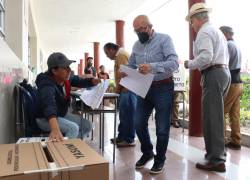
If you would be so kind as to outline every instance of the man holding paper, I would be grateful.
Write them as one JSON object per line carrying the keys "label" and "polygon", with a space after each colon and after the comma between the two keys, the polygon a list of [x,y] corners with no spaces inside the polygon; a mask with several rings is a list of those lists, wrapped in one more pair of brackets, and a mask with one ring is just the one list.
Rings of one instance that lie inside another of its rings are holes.
{"label": "man holding paper", "polygon": [[[135,122],[134,124],[135,118],[136,100],[136,96],[135,94],[119,84],[121,79],[121,74],[119,70],[121,65],[125,65],[128,64],[129,54],[121,48],[117,44],[111,43],[107,43],[104,47],[104,51],[108,58],[115,61],[114,70],[115,75],[116,93],[120,94],[119,99],[119,115],[120,123],[118,127],[118,136],[116,140],[117,147],[128,147],[135,146],[134,137],[135,139]],[[110,140],[114,143],[114,138]]]}
{"label": "man holding paper", "polygon": [[[139,15],[134,20],[133,24],[134,30],[137,35],[139,40],[135,42],[132,53],[129,60],[129,66],[133,68],[138,68],[139,73],[146,74],[150,73],[154,74],[154,78],[145,98],[137,96],[137,106],[135,126],[137,135],[141,143],[141,150],[143,154],[142,156],[135,165],[137,169],[142,168],[150,160],[154,158],[154,163],[150,173],[155,174],[162,172],[166,157],[165,156],[168,144],[170,125],[170,121],[174,88],[174,84],[172,78],[174,71],[178,69],[178,58],[171,38],[167,35],[154,32],[154,31],[148,17],[144,15]],[[148,128],[148,120],[153,109],[155,109],[156,129],[157,142],[156,147],[156,155],[154,156],[153,150],[153,146],[150,139]]]}

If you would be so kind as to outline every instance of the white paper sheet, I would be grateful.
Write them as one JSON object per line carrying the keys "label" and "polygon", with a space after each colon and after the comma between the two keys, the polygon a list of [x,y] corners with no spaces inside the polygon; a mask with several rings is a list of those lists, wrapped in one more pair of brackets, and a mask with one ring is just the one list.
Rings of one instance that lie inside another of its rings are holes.
{"label": "white paper sheet", "polygon": [[102,101],[104,94],[108,88],[109,84],[109,80],[105,80],[96,86],[91,88],[90,90],[86,89],[83,91],[82,92],[80,98],[85,104],[89,106],[93,109],[95,109],[99,107]]}
{"label": "white paper sheet", "polygon": [[125,72],[128,76],[121,79],[120,84],[143,98],[145,98],[146,95],[152,83],[154,76],[154,75],[150,73],[145,75],[140,73],[136,70],[124,65],[121,65],[120,70],[121,72]]}

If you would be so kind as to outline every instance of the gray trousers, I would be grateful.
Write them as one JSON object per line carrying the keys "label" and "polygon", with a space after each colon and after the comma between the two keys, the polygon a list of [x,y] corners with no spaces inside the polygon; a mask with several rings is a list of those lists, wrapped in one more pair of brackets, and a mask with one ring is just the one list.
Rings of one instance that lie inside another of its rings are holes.
{"label": "gray trousers", "polygon": [[202,104],[203,108],[202,113],[204,138],[205,142],[206,153],[206,159],[212,163],[218,163],[225,162],[226,158],[224,138],[224,98],[229,88],[231,80],[229,70],[225,68],[214,68],[204,73],[203,72],[201,81],[202,89]]}

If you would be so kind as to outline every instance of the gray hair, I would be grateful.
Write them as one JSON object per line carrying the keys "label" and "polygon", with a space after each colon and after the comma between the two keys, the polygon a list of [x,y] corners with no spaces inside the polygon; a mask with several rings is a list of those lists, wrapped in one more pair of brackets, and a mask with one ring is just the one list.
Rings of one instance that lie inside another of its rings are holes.
{"label": "gray hair", "polygon": [[192,17],[195,17],[200,20],[204,20],[209,19],[208,13],[206,10],[205,12],[201,12],[193,15]]}

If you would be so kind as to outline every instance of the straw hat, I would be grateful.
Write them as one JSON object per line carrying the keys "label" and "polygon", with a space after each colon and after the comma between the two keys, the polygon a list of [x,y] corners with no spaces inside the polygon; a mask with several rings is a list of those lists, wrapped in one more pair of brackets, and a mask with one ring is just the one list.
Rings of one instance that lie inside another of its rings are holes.
{"label": "straw hat", "polygon": [[186,21],[190,21],[190,18],[194,15],[201,12],[211,12],[211,8],[207,8],[205,3],[196,3],[192,5],[189,11],[189,13],[186,17],[186,19],[185,17]]}

